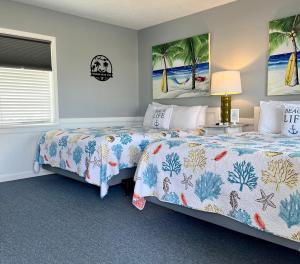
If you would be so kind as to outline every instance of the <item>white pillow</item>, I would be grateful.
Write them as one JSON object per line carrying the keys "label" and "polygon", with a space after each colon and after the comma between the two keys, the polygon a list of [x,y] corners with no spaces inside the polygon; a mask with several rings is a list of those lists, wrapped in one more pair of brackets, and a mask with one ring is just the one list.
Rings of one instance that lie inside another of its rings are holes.
{"label": "white pillow", "polygon": [[[171,120],[170,127],[172,129],[193,129],[197,128],[202,127],[205,125],[206,117],[206,112],[207,106],[185,106],[169,105],[169,106],[173,107],[173,112]],[[153,105],[155,105],[163,107],[167,107],[168,105],[158,104],[160,103],[153,102]]]}
{"label": "white pillow", "polygon": [[282,114],[282,110],[281,105],[282,107],[282,102],[278,101],[272,101],[268,102],[264,101],[260,101],[260,115],[258,127],[258,132],[262,134],[278,134],[281,132]]}
{"label": "white pillow", "polygon": [[[182,106],[177,106],[173,108],[173,112],[171,121],[170,126],[171,129],[196,129],[198,126],[199,113],[201,109],[201,106],[186,107]],[[203,115],[202,112],[201,110],[201,114]]]}
{"label": "white pillow", "polygon": [[152,118],[153,114],[154,106],[151,104],[149,104],[146,111],[143,122],[143,126],[146,127],[151,127]]}
{"label": "white pillow", "polygon": [[155,107],[153,112],[152,121],[152,128],[158,128],[165,129],[169,129],[170,125],[171,118],[173,110],[173,108],[172,107],[168,108],[159,107]]}
{"label": "white pillow", "polygon": [[143,122],[143,126],[146,127],[152,127],[152,119],[154,111],[157,108],[161,108],[165,109],[173,107],[172,106],[156,104],[149,104],[146,111]]}
{"label": "white pillow", "polygon": [[282,113],[283,117],[281,129],[281,134],[288,136],[300,136],[300,105],[290,104],[283,104],[282,107]]}
{"label": "white pillow", "polygon": [[206,124],[206,113],[208,106],[199,106],[199,112],[197,122],[197,127],[204,127]]}

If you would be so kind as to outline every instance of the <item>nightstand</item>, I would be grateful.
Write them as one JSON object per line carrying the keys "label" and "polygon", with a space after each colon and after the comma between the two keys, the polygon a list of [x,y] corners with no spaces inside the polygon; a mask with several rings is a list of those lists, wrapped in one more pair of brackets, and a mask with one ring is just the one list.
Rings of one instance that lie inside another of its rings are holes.
{"label": "nightstand", "polygon": [[243,132],[243,129],[249,125],[245,124],[238,124],[234,125],[232,124],[230,125],[216,125],[206,126],[204,127],[205,133],[205,135],[213,135],[226,134],[230,135]]}

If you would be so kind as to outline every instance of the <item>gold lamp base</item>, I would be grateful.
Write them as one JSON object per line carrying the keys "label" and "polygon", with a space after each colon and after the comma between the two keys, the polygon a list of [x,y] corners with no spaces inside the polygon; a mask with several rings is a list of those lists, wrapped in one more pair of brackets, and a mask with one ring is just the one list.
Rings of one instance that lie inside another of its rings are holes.
{"label": "gold lamp base", "polygon": [[231,113],[230,115],[231,109],[231,96],[226,95],[222,95],[224,96],[221,96],[221,123],[230,123],[230,119]]}

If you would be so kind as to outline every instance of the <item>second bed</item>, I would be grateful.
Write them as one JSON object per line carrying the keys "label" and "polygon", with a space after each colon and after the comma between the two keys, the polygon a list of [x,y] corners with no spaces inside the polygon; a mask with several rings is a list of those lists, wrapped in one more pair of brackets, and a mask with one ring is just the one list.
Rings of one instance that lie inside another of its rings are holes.
{"label": "second bed", "polygon": [[[216,218],[216,223],[239,231],[256,236],[299,250],[300,244],[300,138],[290,138],[278,135],[264,136],[254,132],[231,135],[197,137],[191,136],[184,138],[156,142],[148,146],[144,152],[136,171],[135,178],[136,182],[133,199],[133,204],[141,211],[144,207],[147,199],[179,211],[207,220]],[[250,228],[241,228],[241,224]],[[214,217],[210,215],[219,215],[220,217]]]}

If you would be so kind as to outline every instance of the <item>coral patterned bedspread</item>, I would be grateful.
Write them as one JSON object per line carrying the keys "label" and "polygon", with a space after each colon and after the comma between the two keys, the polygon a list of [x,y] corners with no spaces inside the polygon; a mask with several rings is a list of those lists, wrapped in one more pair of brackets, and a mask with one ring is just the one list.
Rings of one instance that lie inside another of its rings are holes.
{"label": "coral patterned bedspread", "polygon": [[108,191],[108,181],[122,169],[135,167],[139,160],[145,147],[151,142],[168,138],[184,136],[190,135],[188,131],[148,129],[139,126],[127,127],[119,126],[117,127],[95,128],[88,128],[53,130],[43,133],[40,138],[37,147],[35,158],[35,164],[46,164],[76,173],[80,176],[84,177],[87,182],[101,187],[101,197],[104,197]]}
{"label": "coral patterned bedspread", "polygon": [[300,138],[288,138],[277,135],[264,136],[252,132],[228,136],[224,135],[218,136],[197,137],[191,136],[181,139],[173,139],[166,141],[156,142],[148,146],[143,154],[135,174],[136,184],[132,203],[139,209],[143,209],[145,205],[144,197],[153,196],[162,201],[187,207],[198,210],[215,213],[227,216],[252,227],[292,240],[300,242]]}

